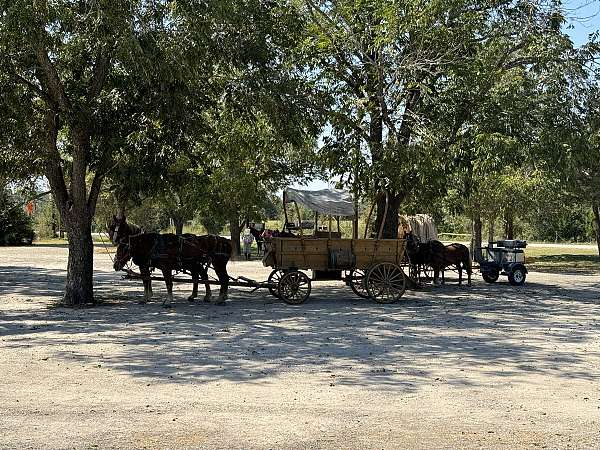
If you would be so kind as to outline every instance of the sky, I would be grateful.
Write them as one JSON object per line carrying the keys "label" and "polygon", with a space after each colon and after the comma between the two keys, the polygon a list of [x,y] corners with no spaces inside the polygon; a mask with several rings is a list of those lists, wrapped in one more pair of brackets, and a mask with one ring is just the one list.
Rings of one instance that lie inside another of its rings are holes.
{"label": "sky", "polygon": [[[570,36],[575,46],[578,47],[587,42],[590,34],[600,30],[600,0],[564,0],[564,5],[567,18],[567,22],[565,25],[565,30]],[[326,181],[316,180],[303,185],[293,185],[292,187],[315,190],[331,187]]]}
{"label": "sky", "polygon": [[565,9],[568,19],[566,32],[568,33],[576,46],[580,46],[588,40],[589,35],[600,29],[600,0],[565,0]]}

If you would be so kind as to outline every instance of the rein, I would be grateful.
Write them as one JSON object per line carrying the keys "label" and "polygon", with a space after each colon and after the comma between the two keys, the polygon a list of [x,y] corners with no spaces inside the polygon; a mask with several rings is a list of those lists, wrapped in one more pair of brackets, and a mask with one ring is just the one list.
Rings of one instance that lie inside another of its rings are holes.
{"label": "rein", "polygon": [[[112,263],[114,264],[114,260],[112,256],[112,255],[108,249],[108,247],[105,242],[103,238],[102,239],[102,234],[107,234],[102,231],[101,231],[97,234],[99,234],[101,242],[110,258]],[[95,220],[93,219],[94,224],[97,228],[98,226]]]}

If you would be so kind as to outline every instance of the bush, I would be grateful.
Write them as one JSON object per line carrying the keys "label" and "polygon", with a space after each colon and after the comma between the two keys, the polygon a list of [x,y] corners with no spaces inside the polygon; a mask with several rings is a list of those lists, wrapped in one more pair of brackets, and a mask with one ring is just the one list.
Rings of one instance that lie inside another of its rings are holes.
{"label": "bush", "polygon": [[31,244],[34,237],[33,225],[31,219],[25,212],[21,204],[18,202],[7,188],[3,188],[0,192],[0,245],[10,245]]}

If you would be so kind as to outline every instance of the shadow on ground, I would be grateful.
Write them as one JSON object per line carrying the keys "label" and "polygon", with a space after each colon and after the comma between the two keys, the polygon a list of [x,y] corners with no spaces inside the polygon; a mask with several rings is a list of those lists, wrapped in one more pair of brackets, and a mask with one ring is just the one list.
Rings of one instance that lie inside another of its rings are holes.
{"label": "shadow on ground", "polygon": [[[473,373],[484,374],[493,382],[500,383],[512,376],[540,373],[560,378],[594,380],[599,375],[580,354],[567,351],[570,345],[581,345],[597,337],[600,327],[598,319],[598,282],[596,278],[567,288],[533,283],[517,288],[501,282],[490,286],[477,279],[472,288],[449,285],[407,293],[403,301],[394,305],[380,305],[355,297],[344,284],[314,285],[312,297],[303,306],[286,306],[263,290],[253,294],[243,289],[232,289],[228,306],[186,302],[188,285],[177,289],[175,308],[165,311],[158,300],[147,305],[135,304],[142,294],[141,282],[120,281],[115,273],[98,271],[96,275],[98,297],[106,301],[104,306],[82,310],[46,307],[51,298],[59,298],[64,280],[64,272],[30,267],[0,267],[0,295],[45,296],[44,304],[37,308],[26,307],[23,302],[13,303],[13,307],[0,309],[1,346],[12,348],[46,347],[50,358],[75,363],[101,365],[134,377],[167,383],[208,382],[218,380],[246,382],[266,382],[273,376],[301,371],[328,374],[345,373],[334,382],[411,391],[436,381],[436,367],[451,368],[456,376],[443,382],[461,387],[477,384]],[[163,285],[156,282],[155,296],[164,296]],[[586,358],[599,356],[587,352]]]}

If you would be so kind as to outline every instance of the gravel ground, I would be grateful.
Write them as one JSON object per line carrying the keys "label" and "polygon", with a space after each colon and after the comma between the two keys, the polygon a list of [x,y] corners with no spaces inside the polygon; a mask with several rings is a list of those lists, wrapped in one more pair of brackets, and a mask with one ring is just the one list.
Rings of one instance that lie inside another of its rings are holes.
{"label": "gravel ground", "polygon": [[[487,286],[477,275],[471,289],[450,284],[408,293],[401,304],[382,306],[356,298],[348,288],[336,282],[316,283],[310,301],[296,308],[278,302],[266,292],[233,289],[227,306],[186,303],[189,286],[177,286],[175,308],[164,311],[159,302],[166,292],[162,283],[155,283],[156,302],[143,306],[135,303],[144,293],[140,282],[122,281],[105,253],[98,247],[95,260],[97,295],[105,304],[94,308],[73,310],[53,306],[60,297],[67,254],[65,247],[37,246],[0,249],[0,448],[367,448],[600,448],[600,276],[530,273],[526,285],[517,289],[503,282]],[[256,262],[233,262],[229,272],[263,280],[270,271]]]}

